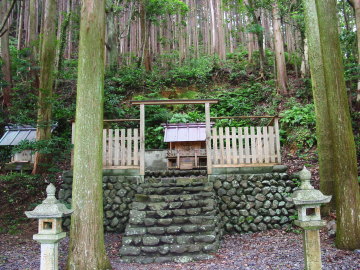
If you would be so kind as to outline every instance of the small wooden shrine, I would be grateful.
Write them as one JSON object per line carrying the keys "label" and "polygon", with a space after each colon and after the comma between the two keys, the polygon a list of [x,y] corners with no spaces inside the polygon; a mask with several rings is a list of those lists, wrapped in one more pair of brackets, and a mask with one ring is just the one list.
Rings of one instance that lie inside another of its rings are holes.
{"label": "small wooden shrine", "polygon": [[[36,136],[36,128],[28,125],[16,126],[9,125],[5,127],[6,131],[0,140],[0,146],[15,146],[19,144],[22,140],[34,141]],[[11,163],[33,163],[33,159],[34,157],[33,153],[29,150],[25,150],[14,154],[11,159]]]}
{"label": "small wooden shrine", "polygon": [[180,123],[178,124],[163,124],[165,129],[164,142],[167,142],[169,145],[167,156],[168,162],[168,169],[178,169],[185,170],[206,168],[207,163],[206,146],[206,123]]}

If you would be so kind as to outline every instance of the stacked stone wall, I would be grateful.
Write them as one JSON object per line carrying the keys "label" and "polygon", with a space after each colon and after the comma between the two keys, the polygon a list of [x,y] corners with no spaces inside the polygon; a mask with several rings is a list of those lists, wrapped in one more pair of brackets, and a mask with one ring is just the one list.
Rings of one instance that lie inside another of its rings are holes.
{"label": "stacked stone wall", "polygon": [[291,179],[289,175],[283,172],[273,172],[269,173],[249,174],[235,174],[213,175],[209,176],[209,180],[213,182],[214,188],[218,198],[221,223],[226,233],[242,233],[262,231],[269,229],[278,229],[288,227],[292,220],[292,216],[296,213],[293,203],[288,202],[286,198],[292,193],[296,187],[296,183]]}
{"label": "stacked stone wall", "polygon": [[[208,176],[209,181],[213,184],[219,207],[219,216],[221,225],[225,233],[241,233],[261,231],[274,228],[277,229],[287,227],[291,222],[292,217],[296,212],[292,203],[287,201],[286,197],[292,193],[296,187],[295,183],[289,175],[285,172],[287,167],[283,166],[282,167],[266,169],[245,168],[241,171],[227,171],[226,173]],[[129,221],[129,217],[131,206],[136,194],[143,193],[143,187],[139,185],[141,178],[134,172],[120,172],[110,171],[104,171],[103,183],[104,193],[104,227],[106,231],[122,233]],[[60,200],[71,205],[71,196],[72,174],[68,172],[64,174],[64,180],[59,195]],[[151,183],[163,175],[152,174],[148,175],[145,181]],[[70,223],[70,218],[64,220],[64,227],[68,228]],[[204,174],[199,171],[199,175]]]}
{"label": "stacked stone wall", "polygon": [[[116,232],[123,233],[128,222],[131,204],[133,202],[140,180],[140,176],[116,175],[106,175],[104,172],[103,181],[104,218],[104,227],[107,232]],[[72,188],[72,174],[68,172],[64,174],[64,180],[59,193],[59,199],[67,204],[71,204],[72,200],[71,196]],[[64,219],[63,225],[65,228],[69,228],[70,222],[70,218]]]}

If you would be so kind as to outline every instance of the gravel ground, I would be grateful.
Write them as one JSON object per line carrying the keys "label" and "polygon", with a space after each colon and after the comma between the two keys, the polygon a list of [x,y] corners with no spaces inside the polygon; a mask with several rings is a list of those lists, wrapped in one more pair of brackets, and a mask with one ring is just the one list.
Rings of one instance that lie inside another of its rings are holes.
{"label": "gravel ground", "polygon": [[[163,270],[184,269],[197,269],[201,270],[212,269],[240,269],[244,270],[261,269],[272,269],[276,270],[289,269],[295,270],[304,269],[302,245],[302,237],[300,234],[290,233],[278,230],[272,230],[260,233],[237,235],[228,235],[223,239],[221,248],[215,255],[215,259],[208,261],[202,261],[194,263],[180,264],[151,264],[147,265],[131,264],[122,263],[118,255],[118,251],[121,244],[121,235],[115,234],[106,234],[106,241],[107,251],[112,263],[113,269],[120,269],[124,270],[129,269],[142,269],[151,270],[159,269]],[[29,237],[16,236],[0,234],[0,270],[12,270],[39,269],[39,255],[40,249],[38,244]],[[322,253],[323,269],[335,269],[360,270],[360,253],[352,251],[343,251],[335,248],[333,239],[328,238],[326,234],[322,232]],[[68,243],[68,239],[61,241],[60,251],[61,255],[60,262],[60,269],[65,269],[66,253]]]}

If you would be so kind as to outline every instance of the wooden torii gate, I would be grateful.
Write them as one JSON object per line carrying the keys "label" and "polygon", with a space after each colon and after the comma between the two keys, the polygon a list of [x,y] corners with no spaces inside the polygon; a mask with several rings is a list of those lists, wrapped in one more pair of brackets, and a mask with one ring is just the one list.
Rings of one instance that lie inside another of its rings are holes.
{"label": "wooden torii gate", "polygon": [[130,101],[130,104],[135,105],[140,105],[140,156],[139,154],[140,160],[140,175],[145,175],[145,105],[180,105],[201,104],[205,104],[206,139],[207,161],[207,170],[210,175],[212,171],[211,150],[211,142],[210,109],[210,104],[216,104],[220,101],[216,99],[201,99],[195,100],[197,99],[191,100],[182,99],[180,100],[134,100]]}

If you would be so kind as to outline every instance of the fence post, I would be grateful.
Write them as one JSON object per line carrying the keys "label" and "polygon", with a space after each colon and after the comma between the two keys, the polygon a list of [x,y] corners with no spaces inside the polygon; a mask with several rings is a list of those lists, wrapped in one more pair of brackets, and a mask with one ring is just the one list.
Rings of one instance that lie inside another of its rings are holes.
{"label": "fence post", "polygon": [[276,151],[278,159],[278,163],[281,163],[281,157],[280,146],[280,142],[279,125],[279,118],[275,118],[274,127],[275,125],[275,133],[276,139],[275,137],[276,143],[275,141],[276,145]]}
{"label": "fence post", "polygon": [[206,141],[207,159],[207,170],[208,174],[211,174],[212,172],[212,164],[211,145],[211,139],[210,120],[210,105],[209,103],[205,103],[205,110],[206,128]]}
{"label": "fence post", "polygon": [[145,106],[144,104],[140,104],[140,175],[143,176],[145,175]]}

